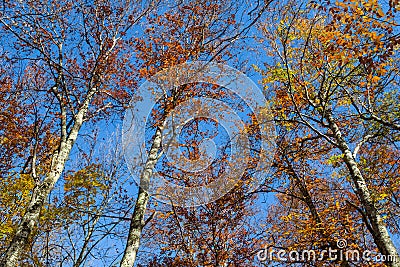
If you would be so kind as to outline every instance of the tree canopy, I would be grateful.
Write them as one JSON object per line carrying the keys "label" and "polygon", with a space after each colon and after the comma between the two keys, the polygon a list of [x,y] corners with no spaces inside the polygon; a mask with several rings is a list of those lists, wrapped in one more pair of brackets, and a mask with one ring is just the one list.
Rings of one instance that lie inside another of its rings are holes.
{"label": "tree canopy", "polygon": [[[31,266],[341,266],[400,266],[400,92],[399,88],[400,2],[371,0],[265,1],[185,1],[80,0],[10,1],[0,2],[0,267]],[[129,146],[140,144],[134,151]]]}

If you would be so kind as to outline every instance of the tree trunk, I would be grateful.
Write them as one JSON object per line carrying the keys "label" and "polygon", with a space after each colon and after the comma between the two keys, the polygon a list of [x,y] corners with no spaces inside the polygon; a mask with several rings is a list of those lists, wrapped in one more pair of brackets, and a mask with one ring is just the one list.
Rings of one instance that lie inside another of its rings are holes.
{"label": "tree trunk", "polygon": [[[39,218],[40,212],[46,201],[51,191],[63,172],[66,162],[69,157],[72,148],[77,138],[80,129],[83,123],[83,118],[87,112],[90,101],[96,90],[94,87],[89,92],[83,104],[75,118],[73,126],[67,137],[62,138],[59,146],[59,150],[52,155],[52,164],[50,168],[50,171],[43,182],[35,186],[29,203],[27,209],[7,250],[3,259],[0,263],[0,267],[13,267],[18,266],[19,257],[25,246]],[[66,121],[63,119],[62,128],[66,128]]]}
{"label": "tree trunk", "polygon": [[156,131],[151,149],[143,171],[140,178],[140,185],[136,203],[134,211],[131,220],[129,232],[125,250],[119,267],[132,267],[135,262],[137,253],[139,248],[141,235],[142,230],[145,225],[145,220],[144,220],[147,204],[149,200],[149,195],[147,191],[149,187],[150,181],[153,171],[154,167],[157,162],[158,158],[158,151],[161,146],[162,136],[162,129],[159,127]]}
{"label": "tree trunk", "polygon": [[[328,122],[329,127],[332,131],[335,139],[338,144],[339,148],[344,155],[343,159],[349,171],[354,184],[356,193],[362,205],[365,210],[370,224],[373,231],[372,235],[377,246],[381,254],[387,256],[391,255],[394,259],[399,259],[399,255],[392,241],[385,224],[376,207],[375,206],[366,182],[346,142],[342,136],[341,132],[338,126],[335,122],[331,113],[329,113],[325,116]],[[400,267],[400,262],[392,261],[385,262],[392,267]]]}

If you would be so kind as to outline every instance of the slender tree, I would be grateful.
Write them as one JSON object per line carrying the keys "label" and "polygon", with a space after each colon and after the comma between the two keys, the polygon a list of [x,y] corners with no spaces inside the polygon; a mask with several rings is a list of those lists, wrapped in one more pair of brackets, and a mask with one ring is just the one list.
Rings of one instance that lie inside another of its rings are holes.
{"label": "slender tree", "polygon": [[[0,266],[17,266],[19,257],[29,240],[50,193],[62,174],[72,149],[77,139],[81,128],[85,122],[93,118],[100,116],[112,108],[121,107],[121,100],[127,99],[135,84],[129,59],[132,52],[129,48],[129,32],[156,3],[151,1],[143,5],[139,2],[127,1],[46,1],[13,2],[2,1],[0,21],[2,25],[2,43],[10,59],[26,66],[24,77],[25,82],[20,84],[25,91],[32,92],[37,110],[36,115],[41,123],[38,132],[42,133],[47,127],[54,138],[54,146],[45,155],[41,155],[47,162],[37,160],[39,150],[35,147],[32,151],[30,164],[32,186],[29,199],[15,233],[1,262]],[[42,172],[38,171],[41,162],[47,169]]]}
{"label": "slender tree", "polygon": [[[394,103],[399,94],[396,88],[398,68],[396,61],[398,37],[394,32],[396,11],[393,6],[385,13],[380,5],[375,1],[344,1],[335,3],[306,3],[283,7],[275,18],[279,21],[273,25],[268,23],[263,25],[264,34],[271,48],[267,54],[273,58],[264,74],[264,85],[275,87],[277,121],[282,127],[286,127],[291,146],[304,150],[305,155],[293,149],[282,151],[281,164],[285,174],[290,175],[291,183],[295,190],[290,198],[297,197],[307,207],[315,224],[314,230],[321,226],[331,237],[334,232],[340,236],[345,236],[335,227],[330,235],[328,229],[325,222],[320,216],[332,208],[342,212],[340,221],[350,216],[354,219],[353,226],[347,225],[349,231],[361,220],[381,254],[393,256],[386,263],[390,266],[399,266],[394,259],[398,254],[389,233],[385,211],[382,206],[383,199],[395,197],[397,193],[390,195],[382,192],[384,185],[394,184],[389,173],[398,168],[396,155],[390,159],[394,166],[383,170],[386,178],[378,180],[369,170],[374,167],[364,160],[373,153],[363,148],[367,146],[378,149],[382,146],[396,151],[398,139],[397,119],[398,105]],[[329,193],[333,202],[323,209],[315,207],[313,203],[323,196],[317,188],[325,188],[329,191],[342,188],[346,195]],[[331,185],[327,189],[318,174],[326,165],[331,172],[341,166],[341,172],[336,172],[342,180],[337,187],[337,175],[326,179]],[[296,155],[300,156],[303,167],[293,162],[299,161]],[[313,162],[317,168],[303,168]],[[318,149],[309,147],[311,142],[318,145]],[[382,164],[388,159],[380,158]],[[315,182],[308,181],[312,176]],[[360,156],[360,150],[366,154]],[[283,204],[288,202],[285,196]],[[336,209],[333,203],[338,203]]]}

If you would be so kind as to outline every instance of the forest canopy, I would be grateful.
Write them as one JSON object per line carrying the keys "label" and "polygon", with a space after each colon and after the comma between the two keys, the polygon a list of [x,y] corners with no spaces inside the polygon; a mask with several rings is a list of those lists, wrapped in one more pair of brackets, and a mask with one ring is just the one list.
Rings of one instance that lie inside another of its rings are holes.
{"label": "forest canopy", "polygon": [[5,1],[0,2],[0,267],[31,266],[219,266],[400,266],[400,92],[399,88],[400,2],[396,0],[280,1],[266,0],[246,1],[77,0]]}

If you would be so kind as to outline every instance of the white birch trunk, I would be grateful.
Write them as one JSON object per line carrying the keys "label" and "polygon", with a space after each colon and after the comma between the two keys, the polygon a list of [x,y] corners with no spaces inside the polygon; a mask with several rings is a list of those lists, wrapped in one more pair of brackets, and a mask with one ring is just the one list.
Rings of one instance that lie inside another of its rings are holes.
{"label": "white birch trunk", "polygon": [[[12,240],[0,265],[0,267],[13,267],[18,266],[19,257],[25,246],[28,242],[28,239],[36,224],[39,218],[40,212],[46,201],[51,191],[63,172],[65,164],[69,157],[72,148],[77,138],[80,129],[83,123],[83,119],[87,112],[89,104],[97,88],[92,88],[89,92],[83,104],[74,118],[74,123],[67,137],[61,139],[59,150],[52,155],[52,164],[49,172],[43,181],[34,188],[32,195],[25,213],[22,218],[15,235]],[[63,133],[66,128],[66,122],[64,119],[62,125]]]}
{"label": "white birch trunk", "polygon": [[[371,194],[364,178],[347,143],[346,143],[338,126],[335,122],[331,114],[326,114],[326,118],[333,133],[333,135],[340,149],[344,155],[343,159],[349,171],[355,187],[359,199],[366,212],[367,217],[373,231],[372,234],[375,242],[381,254],[386,256],[390,255],[396,259],[400,259],[397,251],[389,234],[385,224],[377,209],[374,204]],[[400,267],[400,262],[390,261],[385,263],[392,267]]]}
{"label": "white birch trunk", "polygon": [[147,192],[150,183],[150,179],[152,175],[154,167],[157,162],[158,158],[158,151],[161,146],[162,136],[162,129],[158,128],[155,134],[152,146],[150,150],[149,156],[146,162],[145,167],[141,175],[140,180],[140,186],[134,211],[131,220],[129,232],[125,250],[119,267],[131,267],[134,265],[139,247],[140,243],[141,235],[142,230],[145,224],[145,220],[144,220],[147,204],[149,200],[149,195]]}

